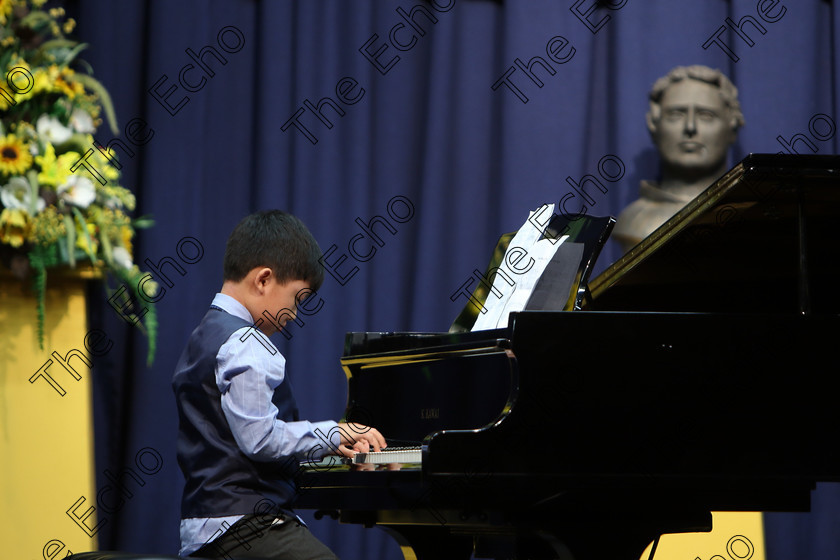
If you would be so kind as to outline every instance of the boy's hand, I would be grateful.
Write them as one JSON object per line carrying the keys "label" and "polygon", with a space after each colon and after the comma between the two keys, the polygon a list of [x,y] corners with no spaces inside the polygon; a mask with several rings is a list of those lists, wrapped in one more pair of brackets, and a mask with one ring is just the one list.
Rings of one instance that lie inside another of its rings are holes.
{"label": "boy's hand", "polygon": [[338,423],[341,440],[338,450],[340,455],[347,457],[351,457],[358,452],[380,451],[387,446],[384,438],[379,431],[374,428],[354,423]]}

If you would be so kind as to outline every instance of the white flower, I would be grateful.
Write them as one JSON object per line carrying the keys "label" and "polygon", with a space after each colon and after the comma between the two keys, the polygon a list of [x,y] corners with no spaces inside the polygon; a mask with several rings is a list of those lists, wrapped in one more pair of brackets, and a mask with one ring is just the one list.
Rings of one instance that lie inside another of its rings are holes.
{"label": "white flower", "polygon": [[[22,209],[30,212],[31,194],[31,188],[27,180],[22,177],[13,177],[7,184],[0,188],[0,200],[5,208],[16,209]],[[45,202],[40,196],[36,203],[35,213],[41,212],[45,207]]]}
{"label": "white flower", "polygon": [[73,134],[71,130],[61,124],[57,118],[50,116],[46,114],[42,114],[38,119],[36,123],[36,128],[38,135],[54,145],[61,144],[69,139]]}
{"label": "white flower", "polygon": [[75,174],[70,176],[65,183],[57,187],[56,192],[62,199],[69,203],[81,208],[86,208],[95,200],[96,194],[93,183],[87,178]]}
{"label": "white flower", "polygon": [[69,124],[76,132],[83,133],[91,133],[95,132],[95,129],[91,115],[83,109],[76,107],[70,115]]}
{"label": "white flower", "polygon": [[113,247],[112,254],[113,258],[116,264],[122,268],[128,269],[132,268],[133,264],[132,258],[129,252],[124,247],[120,246]]}

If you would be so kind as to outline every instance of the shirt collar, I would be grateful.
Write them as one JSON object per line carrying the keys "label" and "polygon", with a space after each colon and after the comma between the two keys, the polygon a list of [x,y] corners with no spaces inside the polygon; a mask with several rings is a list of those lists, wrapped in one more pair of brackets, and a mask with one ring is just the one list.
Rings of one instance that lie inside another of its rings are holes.
{"label": "shirt collar", "polygon": [[232,315],[242,319],[251,323],[255,323],[249,312],[238,300],[228,295],[220,293],[217,293],[214,298],[211,305],[215,306]]}

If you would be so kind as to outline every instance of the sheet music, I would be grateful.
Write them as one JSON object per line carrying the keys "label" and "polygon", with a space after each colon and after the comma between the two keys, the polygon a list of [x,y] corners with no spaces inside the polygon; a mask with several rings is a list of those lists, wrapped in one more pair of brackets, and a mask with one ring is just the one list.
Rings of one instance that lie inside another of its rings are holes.
{"label": "sheet music", "polygon": [[[545,205],[529,213],[529,217],[512,239],[492,283],[492,287],[485,302],[486,313],[480,313],[472,329],[474,331],[507,327],[509,313],[524,309],[538,281],[559,247],[569,236],[562,236],[559,240],[555,238],[542,238],[545,229],[550,221],[554,208],[554,203]],[[513,280],[513,285],[509,284],[508,279]]]}

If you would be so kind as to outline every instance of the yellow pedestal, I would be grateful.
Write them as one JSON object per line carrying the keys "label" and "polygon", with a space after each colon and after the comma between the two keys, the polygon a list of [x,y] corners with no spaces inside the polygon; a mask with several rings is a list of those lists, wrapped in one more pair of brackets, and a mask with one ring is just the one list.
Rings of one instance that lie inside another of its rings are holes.
{"label": "yellow pedestal", "polygon": [[[762,514],[758,512],[713,512],[713,530],[708,533],[693,533],[662,535],[653,560],[765,560],[765,555]],[[649,546],[641,557],[642,560],[648,560],[651,547]]]}
{"label": "yellow pedestal", "polygon": [[[78,552],[96,550],[96,537],[89,534],[66,513],[83,497],[85,501],[76,507],[75,514],[82,519],[90,507],[96,507],[92,412],[90,371],[79,352],[90,362],[91,355],[84,346],[87,330],[84,284],[94,274],[75,271],[48,273],[44,349],[39,348],[37,337],[36,299],[29,285],[11,277],[6,270],[0,273],[0,504],[3,521],[0,525],[0,540],[7,558],[45,559],[64,558],[68,551]],[[96,514],[92,512],[83,523],[90,527],[96,527]],[[66,361],[81,379],[76,379],[61,363],[57,356]],[[57,386],[53,386],[42,373],[50,374]]]}

